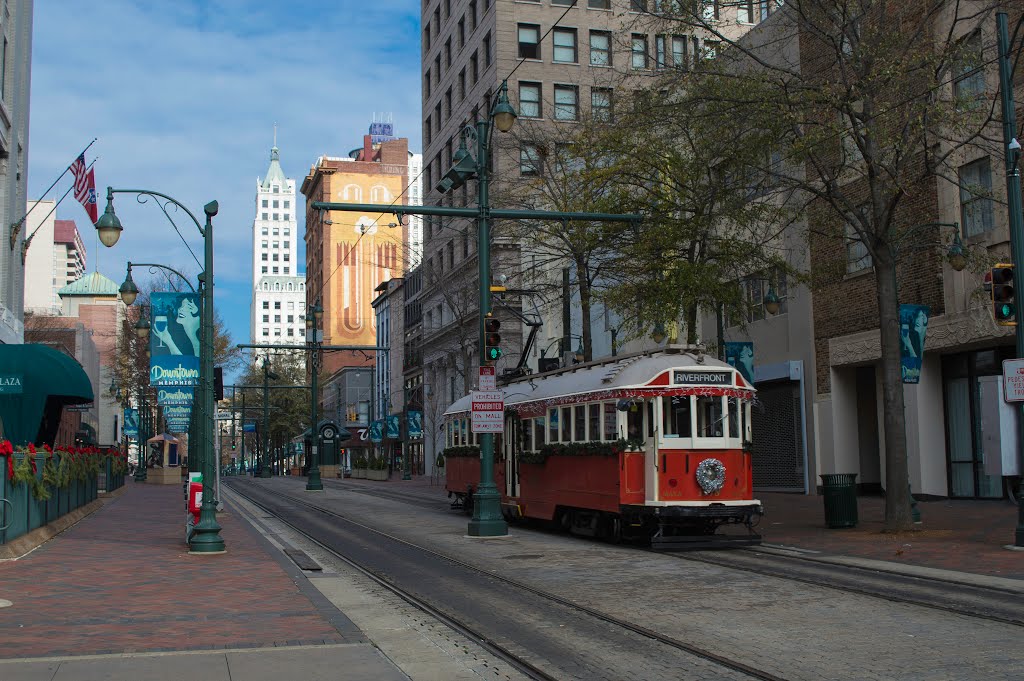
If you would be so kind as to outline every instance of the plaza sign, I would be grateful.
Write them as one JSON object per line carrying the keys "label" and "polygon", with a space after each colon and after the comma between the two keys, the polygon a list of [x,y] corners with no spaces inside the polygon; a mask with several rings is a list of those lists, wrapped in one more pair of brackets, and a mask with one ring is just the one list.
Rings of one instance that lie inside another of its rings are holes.
{"label": "plaza sign", "polygon": [[23,391],[23,374],[0,374],[0,394],[21,394]]}

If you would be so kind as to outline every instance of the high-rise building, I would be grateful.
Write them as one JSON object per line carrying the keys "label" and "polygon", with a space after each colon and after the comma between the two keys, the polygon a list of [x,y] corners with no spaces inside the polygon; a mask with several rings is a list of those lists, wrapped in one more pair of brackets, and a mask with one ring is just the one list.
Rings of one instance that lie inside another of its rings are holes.
{"label": "high-rise building", "polygon": [[[407,224],[405,269],[410,270],[418,266],[422,260],[423,252],[423,215],[411,215],[406,218]],[[408,173],[409,183],[407,191],[408,205],[423,205],[423,187],[422,176],[423,154],[409,153]]]}
{"label": "high-rise building", "polygon": [[[376,346],[375,320],[371,302],[380,283],[404,274],[405,225],[400,225],[393,214],[331,211],[320,211],[312,208],[313,201],[385,204],[407,204],[409,161],[408,140],[388,138],[375,143],[372,135],[366,134],[361,148],[354,149],[346,158],[322,156],[316,160],[300,188],[306,199],[306,219],[307,303],[312,305],[318,298],[324,311],[321,325],[324,344]],[[323,367],[329,376],[344,366],[365,366],[373,363],[373,355],[354,355],[350,353],[326,353]]]}
{"label": "high-rise building", "polygon": [[305,277],[300,274],[297,250],[296,189],[294,180],[287,178],[280,164],[279,151],[275,142],[271,154],[270,164],[265,177],[257,180],[253,229],[253,292],[250,319],[250,334],[252,344],[291,344],[305,342]]}
{"label": "high-rise building", "polygon": [[50,200],[30,201],[28,207],[33,209],[26,218],[27,244],[24,248],[25,256],[24,304],[26,310],[36,314],[51,315],[60,314],[61,300],[58,291],[67,285],[81,278],[86,271],[86,249],[76,223],[72,220],[54,220],[55,200]]}
{"label": "high-rise building", "polygon": [[33,0],[9,0],[4,3],[4,12],[0,26],[0,38],[3,44],[3,63],[0,69],[0,98],[3,104],[3,113],[0,117],[0,222],[3,230],[0,251],[0,344],[24,342],[24,266],[21,247],[26,236],[24,217],[26,202],[29,138],[29,118],[32,40]]}

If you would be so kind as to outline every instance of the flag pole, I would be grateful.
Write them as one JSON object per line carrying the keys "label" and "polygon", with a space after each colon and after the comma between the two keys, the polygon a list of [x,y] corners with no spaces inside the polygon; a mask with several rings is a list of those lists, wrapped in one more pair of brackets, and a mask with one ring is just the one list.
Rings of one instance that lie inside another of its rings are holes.
{"label": "flag pole", "polygon": [[[41,198],[35,201],[22,218],[21,218],[10,226],[10,249],[13,250],[16,242],[17,237],[21,230],[22,225],[29,215],[41,201]],[[84,154],[99,138],[94,138],[73,160],[45,191],[40,196],[46,196],[53,188],[67,173],[76,159]]]}
{"label": "flag pole", "polygon": [[[46,221],[48,217],[54,213],[60,204],[71,192],[74,188],[73,184],[55,204],[51,210],[42,219],[38,227],[29,235],[25,239],[22,245],[22,264],[24,265],[27,255],[27,251],[34,237]],[[86,169],[87,173],[92,168],[99,157],[97,157]]]}

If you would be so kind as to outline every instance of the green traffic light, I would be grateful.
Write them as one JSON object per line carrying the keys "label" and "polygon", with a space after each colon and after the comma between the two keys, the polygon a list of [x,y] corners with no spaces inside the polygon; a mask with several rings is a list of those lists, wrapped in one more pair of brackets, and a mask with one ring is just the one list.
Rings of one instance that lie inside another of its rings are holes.
{"label": "green traffic light", "polygon": [[502,352],[500,348],[496,347],[488,347],[486,350],[486,355],[488,360],[493,361],[497,360],[502,356]]}
{"label": "green traffic light", "polygon": [[1000,320],[1006,320],[1011,319],[1014,315],[1015,311],[1013,305],[1003,303],[997,307],[997,315]]}

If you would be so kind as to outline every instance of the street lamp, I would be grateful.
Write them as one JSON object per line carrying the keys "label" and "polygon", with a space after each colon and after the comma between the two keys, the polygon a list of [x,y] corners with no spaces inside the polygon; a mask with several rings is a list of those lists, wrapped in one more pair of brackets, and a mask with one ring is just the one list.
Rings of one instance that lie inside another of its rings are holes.
{"label": "street lamp", "polygon": [[319,296],[306,316],[307,344],[310,354],[311,380],[311,421],[310,432],[311,456],[306,491],[323,491],[323,487],[319,465],[318,390],[318,375],[322,362],[321,338],[319,328],[324,313]]}
{"label": "street lamp", "polygon": [[280,377],[269,368],[269,354],[263,358],[264,384],[264,410],[263,431],[262,464],[259,474],[261,478],[270,478],[272,474],[269,447],[269,381],[272,379],[276,380]]}
{"label": "street lamp", "polygon": [[[460,146],[453,159],[452,166],[437,187],[442,194],[459,187],[474,176],[477,180],[479,293],[479,342],[481,367],[491,365],[482,349],[486,346],[486,319],[491,309],[490,288],[490,223],[491,215],[489,193],[491,118],[500,132],[508,133],[512,128],[518,114],[508,100],[507,81],[503,81],[496,100],[484,120],[477,121],[475,130],[467,125],[460,137]],[[481,476],[479,485],[474,497],[473,516],[468,527],[468,536],[502,536],[508,533],[507,524],[501,515],[500,497],[494,481],[494,436],[490,433],[479,433],[481,455]],[[466,149],[465,142],[468,137],[476,137],[477,151],[475,160]]]}
{"label": "street lamp", "polygon": [[190,543],[190,553],[213,554],[225,552],[225,546],[216,517],[214,480],[216,476],[216,464],[213,449],[214,389],[213,351],[214,305],[213,232],[212,218],[218,213],[218,201],[211,201],[204,206],[205,224],[201,224],[194,214],[172,197],[152,190],[132,189],[117,189],[107,187],[107,203],[104,213],[95,224],[101,242],[108,247],[115,245],[124,229],[114,210],[113,197],[115,193],[133,194],[143,203],[152,198],[177,231],[177,226],[168,212],[168,205],[181,210],[192,220],[204,240],[204,256],[203,271],[200,277],[201,288],[200,363],[200,376],[201,398],[199,402],[200,424],[198,431],[203,471],[203,499],[200,517]]}

